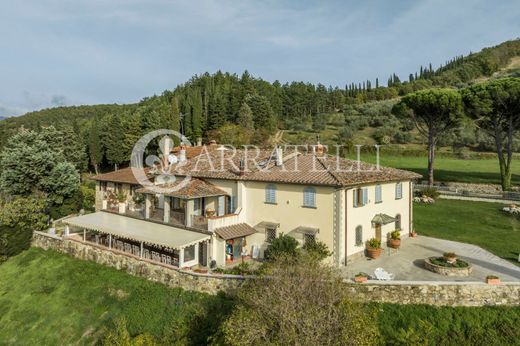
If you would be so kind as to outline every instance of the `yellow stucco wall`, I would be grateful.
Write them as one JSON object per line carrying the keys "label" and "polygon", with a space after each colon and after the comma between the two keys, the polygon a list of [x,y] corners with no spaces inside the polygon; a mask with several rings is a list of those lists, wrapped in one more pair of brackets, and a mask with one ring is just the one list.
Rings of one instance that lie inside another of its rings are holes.
{"label": "yellow stucco wall", "polygon": [[[365,242],[369,239],[375,237],[375,228],[371,221],[376,214],[383,213],[393,217],[397,214],[401,214],[401,237],[408,237],[409,229],[409,209],[410,195],[409,186],[410,182],[403,180],[402,199],[395,199],[395,189],[396,183],[389,183],[381,184],[382,188],[382,203],[375,203],[375,185],[364,186],[368,188],[368,204],[361,207],[353,207],[353,189],[346,189],[347,213],[347,241],[347,257],[365,250]],[[386,244],[387,234],[396,228],[393,222],[382,227],[382,242],[384,247]],[[363,230],[363,242],[361,246],[356,246],[355,241],[355,230],[358,225],[361,225]]]}

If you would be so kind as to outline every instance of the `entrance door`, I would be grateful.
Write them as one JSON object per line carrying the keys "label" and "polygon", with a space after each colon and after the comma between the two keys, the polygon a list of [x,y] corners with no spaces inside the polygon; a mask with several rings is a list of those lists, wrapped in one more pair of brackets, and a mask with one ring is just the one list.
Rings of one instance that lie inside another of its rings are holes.
{"label": "entrance door", "polygon": [[376,239],[379,239],[377,240],[382,241],[382,235],[381,224],[376,224],[375,227],[375,235]]}
{"label": "entrance door", "polygon": [[207,266],[207,252],[209,244],[208,240],[203,242],[199,243],[199,255],[198,253],[199,264],[202,266]]}

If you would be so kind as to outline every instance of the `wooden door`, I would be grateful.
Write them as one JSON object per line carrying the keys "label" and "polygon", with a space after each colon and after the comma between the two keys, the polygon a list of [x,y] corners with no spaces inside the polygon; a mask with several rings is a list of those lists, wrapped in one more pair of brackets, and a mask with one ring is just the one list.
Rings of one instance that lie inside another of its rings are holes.
{"label": "wooden door", "polygon": [[381,224],[376,224],[375,229],[375,234],[376,240],[377,238],[380,242],[382,239],[382,235]]}

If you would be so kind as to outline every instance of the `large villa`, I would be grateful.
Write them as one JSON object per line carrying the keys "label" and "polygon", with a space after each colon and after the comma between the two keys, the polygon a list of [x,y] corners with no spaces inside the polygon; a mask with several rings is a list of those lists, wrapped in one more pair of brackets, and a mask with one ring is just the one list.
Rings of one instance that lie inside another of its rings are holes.
{"label": "large villa", "polygon": [[[412,207],[413,181],[420,177],[417,173],[338,158],[327,154],[324,147],[319,144],[308,150],[267,150],[254,153],[243,150],[232,151],[212,142],[209,146],[176,147],[170,156],[175,155],[174,163],[164,162],[171,175],[169,180],[149,167],[143,171],[151,184],[145,184],[136,177],[131,167],[95,176],[96,184],[96,213],[66,219],[64,222],[86,241],[130,253],[135,256],[181,268],[196,267],[224,266],[235,263],[243,258],[262,259],[269,243],[282,233],[293,237],[301,243],[317,240],[324,242],[332,253],[327,261],[343,267],[353,259],[364,255],[366,240],[377,237],[385,245],[389,233],[397,229],[406,237],[413,228]],[[253,158],[258,164],[252,164]]]}

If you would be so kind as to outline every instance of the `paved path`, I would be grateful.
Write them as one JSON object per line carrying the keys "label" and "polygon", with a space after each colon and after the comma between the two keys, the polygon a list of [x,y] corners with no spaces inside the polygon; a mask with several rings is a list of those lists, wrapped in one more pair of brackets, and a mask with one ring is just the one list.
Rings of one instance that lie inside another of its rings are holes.
{"label": "paved path", "polygon": [[[395,280],[416,281],[484,281],[487,275],[495,275],[500,277],[503,282],[513,281],[520,282],[520,267],[493,254],[475,245],[422,236],[415,238],[403,239],[400,250],[390,249],[385,249],[381,257],[375,260],[360,259],[350,263],[342,269],[347,278],[352,278],[357,272],[364,272],[373,276],[374,268],[381,267],[395,275]],[[425,257],[440,256],[445,252],[454,252],[462,259],[469,262],[473,265],[473,271],[470,277],[451,277],[440,275],[424,269],[423,265]]]}

